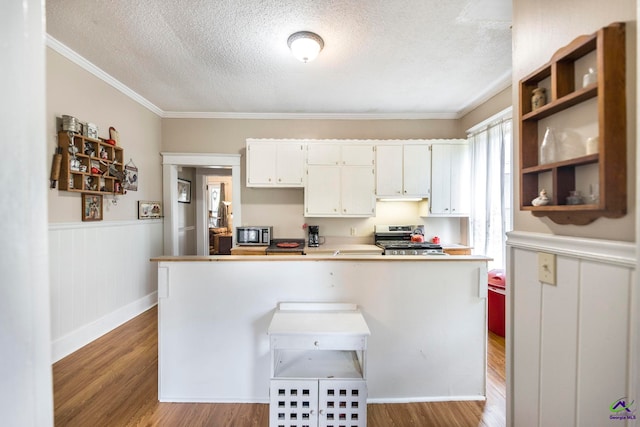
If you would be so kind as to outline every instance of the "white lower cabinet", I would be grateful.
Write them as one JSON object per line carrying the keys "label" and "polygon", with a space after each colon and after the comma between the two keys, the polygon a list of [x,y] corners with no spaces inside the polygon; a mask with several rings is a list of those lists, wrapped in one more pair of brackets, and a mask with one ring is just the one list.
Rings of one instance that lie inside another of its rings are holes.
{"label": "white lower cabinet", "polygon": [[366,398],[367,392],[365,380],[337,380],[333,379],[321,380],[307,380],[303,379],[283,380],[273,379],[270,386],[270,426],[283,427],[300,426],[298,427],[313,426],[327,427],[338,426],[366,426]]}
{"label": "white lower cabinet", "polygon": [[367,338],[369,330],[357,306],[350,304],[312,303],[281,303],[279,309],[275,312],[269,327],[271,358],[270,405],[270,427],[366,427],[367,406],[366,360]]}

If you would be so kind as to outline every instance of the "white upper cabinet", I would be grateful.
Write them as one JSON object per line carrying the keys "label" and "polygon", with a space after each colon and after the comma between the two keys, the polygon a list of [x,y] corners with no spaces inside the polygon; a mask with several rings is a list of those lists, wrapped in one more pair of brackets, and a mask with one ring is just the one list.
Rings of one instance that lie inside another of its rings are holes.
{"label": "white upper cabinet", "polygon": [[333,142],[329,143],[309,142],[307,146],[307,173],[305,191],[305,217],[351,216],[366,217],[375,215],[375,166],[374,146],[370,144],[360,144],[344,142]]}
{"label": "white upper cabinet", "polygon": [[305,146],[303,142],[287,140],[254,140],[248,139],[246,145],[247,187],[304,187]]}
{"label": "white upper cabinet", "polygon": [[470,201],[471,197],[470,190],[471,185],[470,178],[470,156],[468,143],[464,140],[458,140],[445,143],[433,143],[432,148],[432,155],[430,213],[434,215],[468,216],[470,212]]}
{"label": "white upper cabinet", "polygon": [[333,143],[312,142],[312,143],[307,144],[307,164],[312,165],[331,165],[338,166],[341,162],[341,149],[340,145]]}
{"label": "white upper cabinet", "polygon": [[402,198],[407,197],[417,197],[424,198],[429,197],[431,182],[431,154],[429,144],[381,144],[376,147],[376,197]]}
{"label": "white upper cabinet", "polygon": [[403,148],[401,144],[393,145],[378,145],[376,148],[376,195],[379,197],[400,197],[403,193]]}

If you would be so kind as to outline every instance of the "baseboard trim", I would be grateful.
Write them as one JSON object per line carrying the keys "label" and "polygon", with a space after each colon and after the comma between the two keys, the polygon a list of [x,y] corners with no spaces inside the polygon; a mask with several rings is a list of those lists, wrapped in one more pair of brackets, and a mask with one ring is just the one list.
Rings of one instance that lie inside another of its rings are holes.
{"label": "baseboard trim", "polygon": [[229,399],[207,398],[185,398],[159,397],[158,401],[162,403],[220,403],[243,404],[270,404],[269,399],[260,398],[252,399]]}
{"label": "baseboard trim", "polygon": [[[430,402],[446,402],[469,401],[486,401],[486,396],[443,396],[423,397],[401,398],[379,398],[367,399],[367,404],[396,404]],[[263,404],[269,404],[269,399],[229,399],[207,398],[184,398],[160,397],[158,402],[177,403],[223,403],[246,404],[258,403]]]}
{"label": "baseboard trim", "polygon": [[101,318],[78,329],[52,342],[51,346],[52,358],[52,364],[58,361],[133,318],[157,304],[157,292],[155,291],[144,297],[118,309]]}
{"label": "baseboard trim", "polygon": [[381,404],[410,403],[433,402],[444,402],[467,401],[486,401],[486,396],[478,395],[471,395],[469,396],[440,396],[422,397],[400,398],[371,398],[367,399],[367,404]]}

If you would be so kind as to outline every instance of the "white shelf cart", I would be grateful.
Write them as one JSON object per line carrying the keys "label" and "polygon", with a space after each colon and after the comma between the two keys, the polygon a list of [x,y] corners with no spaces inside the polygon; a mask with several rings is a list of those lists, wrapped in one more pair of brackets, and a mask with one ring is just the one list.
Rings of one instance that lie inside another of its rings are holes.
{"label": "white shelf cart", "polygon": [[367,341],[370,331],[357,305],[348,303],[280,303],[269,326],[271,360],[270,403],[270,427],[365,427],[367,391],[366,382],[366,361]]}

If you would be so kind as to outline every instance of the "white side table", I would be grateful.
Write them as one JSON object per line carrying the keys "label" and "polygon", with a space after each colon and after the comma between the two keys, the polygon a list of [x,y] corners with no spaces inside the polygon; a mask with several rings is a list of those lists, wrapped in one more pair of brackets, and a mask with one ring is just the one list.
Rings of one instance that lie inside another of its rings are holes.
{"label": "white side table", "polygon": [[270,427],[334,426],[365,427],[367,390],[366,383],[366,359],[367,341],[370,331],[361,313],[355,304],[345,303],[280,303],[269,326],[271,360],[270,403]]}

